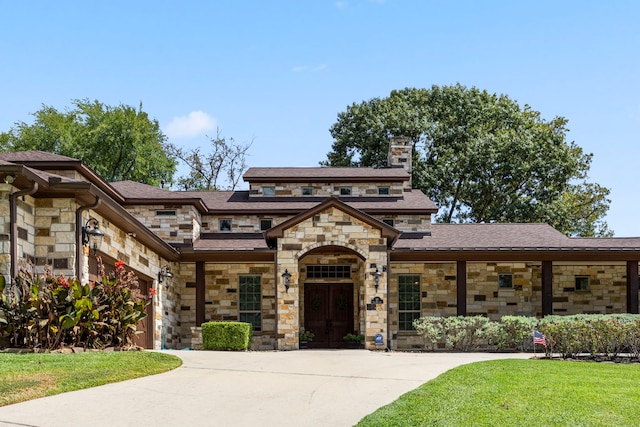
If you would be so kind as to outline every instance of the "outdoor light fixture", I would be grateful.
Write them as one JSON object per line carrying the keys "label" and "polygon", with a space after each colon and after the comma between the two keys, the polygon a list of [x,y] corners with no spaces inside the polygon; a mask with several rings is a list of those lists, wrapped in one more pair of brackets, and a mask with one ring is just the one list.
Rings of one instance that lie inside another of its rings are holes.
{"label": "outdoor light fixture", "polygon": [[82,228],[82,244],[85,246],[89,246],[90,242],[92,243],[91,247],[93,250],[94,257],[97,253],[97,250],[105,234],[99,229],[99,222],[96,218],[92,217],[87,220],[85,224]]}
{"label": "outdoor light fixture", "polygon": [[374,284],[376,292],[377,293],[379,286],[380,278],[382,275],[382,273],[376,268],[375,272],[371,274],[374,276]]}
{"label": "outdoor light fixture", "polygon": [[[164,279],[165,278],[169,278],[169,279],[173,277],[173,275],[170,271],[170,270],[169,266],[163,266],[159,272],[158,273],[158,283],[163,283]],[[168,285],[165,286],[168,288]]]}
{"label": "outdoor light fixture", "polygon": [[280,276],[284,279],[283,280],[285,286],[286,292],[287,294],[291,283],[290,284],[291,275],[288,271],[288,269],[285,269],[285,272]]}
{"label": "outdoor light fixture", "polygon": [[12,184],[15,180],[15,176],[10,174],[5,176],[4,181],[7,184]]}

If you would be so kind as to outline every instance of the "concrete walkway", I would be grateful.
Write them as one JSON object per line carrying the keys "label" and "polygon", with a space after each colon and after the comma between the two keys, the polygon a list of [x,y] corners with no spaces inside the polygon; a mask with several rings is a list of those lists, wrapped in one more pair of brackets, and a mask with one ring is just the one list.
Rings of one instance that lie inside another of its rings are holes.
{"label": "concrete walkway", "polygon": [[171,372],[44,398],[0,408],[0,426],[65,427],[72,425],[115,426],[352,426],[364,416],[453,367],[472,362],[508,358],[530,358],[531,354],[370,352],[365,350],[305,350],[285,352],[234,352],[166,351],[183,359],[183,366]]}

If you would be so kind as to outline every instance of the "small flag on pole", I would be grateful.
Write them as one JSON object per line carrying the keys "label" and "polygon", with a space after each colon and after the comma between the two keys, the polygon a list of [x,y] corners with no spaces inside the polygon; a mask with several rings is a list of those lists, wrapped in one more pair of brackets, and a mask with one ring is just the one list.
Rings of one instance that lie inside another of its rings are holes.
{"label": "small flag on pole", "polygon": [[545,335],[540,332],[536,330],[534,330],[534,345],[537,344],[546,347],[546,339]]}

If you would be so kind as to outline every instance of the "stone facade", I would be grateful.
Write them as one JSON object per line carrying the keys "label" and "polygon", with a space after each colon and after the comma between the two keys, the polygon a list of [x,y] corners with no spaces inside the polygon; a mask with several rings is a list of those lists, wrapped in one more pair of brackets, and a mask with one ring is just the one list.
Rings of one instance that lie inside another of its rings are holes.
{"label": "stone facade", "polygon": [[[405,187],[402,183],[382,181],[375,183],[348,182],[337,184],[325,183],[327,184],[320,184],[312,182],[306,183],[283,183],[275,182],[250,184],[250,197],[305,197],[309,196],[318,197],[345,196],[344,192],[347,188],[351,197],[397,197],[402,195]],[[265,188],[274,189],[274,194],[270,194],[265,195]],[[311,194],[303,194],[303,188],[310,193]]]}

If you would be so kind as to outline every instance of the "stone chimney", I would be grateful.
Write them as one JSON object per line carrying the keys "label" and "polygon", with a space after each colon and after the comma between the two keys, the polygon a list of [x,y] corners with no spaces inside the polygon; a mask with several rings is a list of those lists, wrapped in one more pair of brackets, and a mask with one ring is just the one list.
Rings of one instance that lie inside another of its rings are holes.
{"label": "stone chimney", "polygon": [[[395,136],[390,138],[388,157],[388,167],[403,167],[408,172],[410,177],[412,173],[412,161],[413,147],[411,138],[404,136]],[[412,189],[411,177],[405,185],[405,189]]]}

